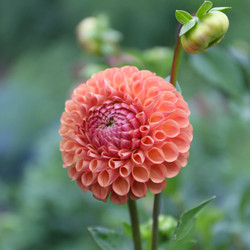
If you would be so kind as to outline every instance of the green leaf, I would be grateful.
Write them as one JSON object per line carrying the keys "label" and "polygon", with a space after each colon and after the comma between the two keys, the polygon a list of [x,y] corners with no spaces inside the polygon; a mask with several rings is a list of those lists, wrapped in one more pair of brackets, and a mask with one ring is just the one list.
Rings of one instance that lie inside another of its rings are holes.
{"label": "green leaf", "polygon": [[209,12],[216,11],[226,12],[227,11],[233,8],[231,7],[214,7],[216,8],[212,8]]}
{"label": "green leaf", "polygon": [[192,19],[194,18],[187,12],[182,10],[176,10],[175,14],[176,18],[181,24],[185,24]]}
{"label": "green leaf", "polygon": [[192,19],[182,26],[181,30],[180,31],[179,36],[182,36],[183,35],[194,27],[197,21],[197,20],[193,18],[194,19]]}
{"label": "green leaf", "polygon": [[128,238],[116,232],[115,231],[100,227],[90,227],[88,229],[94,239],[101,249],[106,250],[118,250],[116,249],[123,250],[131,249],[133,248],[132,243],[132,241]]}
{"label": "green leaf", "polygon": [[198,18],[202,18],[207,12],[207,11],[211,9],[213,5],[211,1],[204,1],[204,2],[200,7],[197,12],[196,15]]}
{"label": "green leaf", "polygon": [[170,242],[167,249],[172,250],[186,249],[192,245],[194,243],[193,238],[195,231],[196,220],[195,215],[205,206],[215,198],[215,196],[214,196],[209,199],[203,202],[197,206],[183,213],[181,216],[177,227],[173,238]]}
{"label": "green leaf", "polygon": [[228,51],[217,47],[207,51],[206,53],[199,54],[191,57],[191,63],[195,68],[199,74],[205,78],[210,83],[219,89],[226,94],[232,97],[240,99],[244,90],[244,80],[239,66],[234,58],[230,55]]}
{"label": "green leaf", "polygon": [[123,229],[124,235],[128,236],[128,237],[132,238],[132,230],[131,225],[126,222],[122,222]]}

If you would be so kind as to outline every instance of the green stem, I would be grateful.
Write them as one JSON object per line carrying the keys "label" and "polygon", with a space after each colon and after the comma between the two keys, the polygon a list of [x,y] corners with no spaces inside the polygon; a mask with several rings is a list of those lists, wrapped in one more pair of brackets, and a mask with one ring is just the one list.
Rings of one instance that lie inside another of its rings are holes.
{"label": "green stem", "polygon": [[134,250],[142,250],[141,243],[141,239],[139,225],[140,225],[139,222],[137,210],[136,201],[129,199],[128,201],[128,205],[130,216],[131,223],[132,227],[133,238],[134,246]]}
{"label": "green stem", "polygon": [[175,87],[176,83],[178,71],[178,68],[180,59],[181,49],[182,47],[180,42],[179,31],[178,33],[178,37],[177,39],[175,48],[174,53],[172,64],[171,72],[170,77],[170,83],[172,83]]}
{"label": "green stem", "polygon": [[160,207],[160,201],[161,193],[157,194],[155,194],[154,198],[153,215],[153,220],[152,237],[152,241],[151,250],[157,250],[158,240],[158,218]]}

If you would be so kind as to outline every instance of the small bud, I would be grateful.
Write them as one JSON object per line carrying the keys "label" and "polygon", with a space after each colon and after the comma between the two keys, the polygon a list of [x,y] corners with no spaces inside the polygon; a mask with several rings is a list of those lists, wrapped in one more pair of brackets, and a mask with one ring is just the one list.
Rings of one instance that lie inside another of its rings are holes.
{"label": "small bud", "polygon": [[229,22],[227,16],[223,13],[219,11],[211,11],[203,17],[197,21],[196,25],[185,34],[181,36],[181,42],[184,49],[188,52],[193,54],[197,54],[205,51],[206,49],[219,43],[227,32],[229,26]]}
{"label": "small bud", "polygon": [[83,49],[87,52],[91,54],[108,55],[113,53],[117,50],[118,44],[121,38],[121,36],[119,32],[110,28],[108,20],[106,16],[102,15],[96,17],[88,17],[82,20],[78,25],[76,31],[78,40]]}

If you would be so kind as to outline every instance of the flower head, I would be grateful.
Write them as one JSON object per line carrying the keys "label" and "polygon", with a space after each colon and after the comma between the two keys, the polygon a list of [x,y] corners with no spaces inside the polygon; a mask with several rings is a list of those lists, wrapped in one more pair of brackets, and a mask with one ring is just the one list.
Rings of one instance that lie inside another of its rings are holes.
{"label": "flower head", "polygon": [[65,110],[61,117],[61,126],[59,132],[62,137],[60,148],[63,157],[64,167],[68,167],[68,174],[79,186],[84,192],[91,191],[96,199],[106,201],[109,195],[111,201],[118,204],[126,203],[128,198],[137,199],[145,196],[148,189],[153,193],[160,193],[166,186],[166,179],[176,176],[182,167],[186,166],[189,153],[190,143],[192,139],[192,127],[189,121],[190,111],[181,94],[169,83],[148,70],[139,71],[136,67],[126,66],[121,68],[111,68],[93,75],[86,83],[81,84],[74,90],[70,100],[66,101]]}

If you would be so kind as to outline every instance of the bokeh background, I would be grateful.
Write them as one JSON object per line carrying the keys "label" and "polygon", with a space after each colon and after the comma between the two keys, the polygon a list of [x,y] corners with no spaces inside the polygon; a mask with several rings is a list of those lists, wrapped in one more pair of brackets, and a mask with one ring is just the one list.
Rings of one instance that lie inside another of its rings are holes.
{"label": "bokeh background", "polygon": [[[136,65],[141,69],[149,69],[164,77],[169,75],[175,39],[177,22],[174,16],[175,9],[184,9],[191,12],[196,11],[202,1],[194,0],[179,1],[175,0],[130,0],[122,1],[108,0],[104,1],[92,0],[0,0],[0,249],[7,250],[51,249],[56,250],[77,249],[98,249],[86,227],[99,225],[122,231],[121,221],[129,222],[126,204],[120,206],[95,200],[90,193],[85,194],[68,178],[66,170],[61,167],[62,162],[59,150],[60,138],[58,134],[60,116],[64,108],[64,103],[73,87],[97,70],[105,68],[108,64],[120,66],[126,64]],[[196,243],[191,249],[250,249],[250,74],[250,29],[249,22],[250,0],[214,0],[214,6],[233,6],[228,13],[230,21],[230,28],[221,44],[201,55],[189,55],[183,52],[179,76],[182,92],[190,106],[194,134],[188,166],[176,177],[168,181],[168,186],[164,192],[161,208],[161,212],[178,218],[183,211],[214,195],[218,197],[199,214],[196,233]],[[76,40],[75,27],[84,18],[101,14],[111,21],[109,26],[123,34],[118,49],[121,56],[109,51],[98,55],[85,52]],[[152,212],[152,196],[138,200],[141,221],[145,223]]]}

